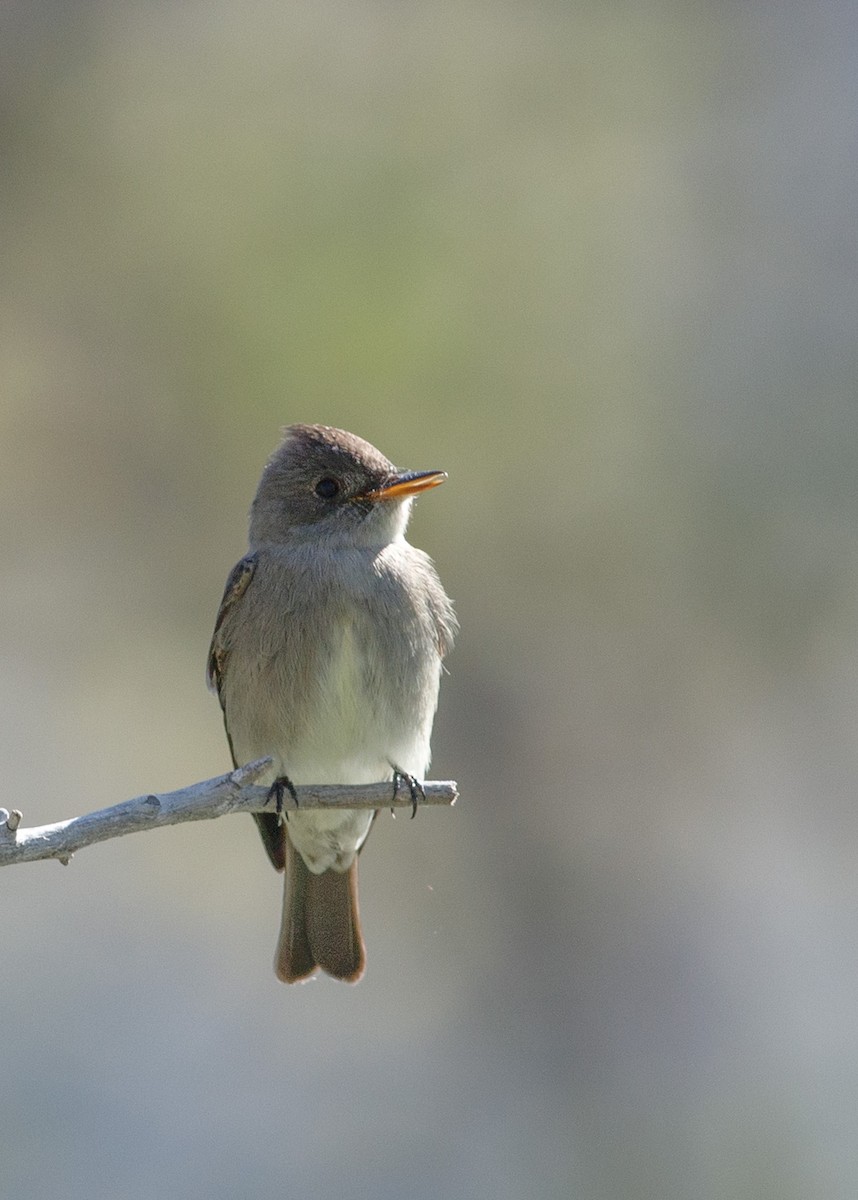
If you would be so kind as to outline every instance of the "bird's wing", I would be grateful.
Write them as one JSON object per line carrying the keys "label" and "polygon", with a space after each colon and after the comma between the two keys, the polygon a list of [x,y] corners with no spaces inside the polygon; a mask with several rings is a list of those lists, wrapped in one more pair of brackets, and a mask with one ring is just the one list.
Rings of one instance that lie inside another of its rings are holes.
{"label": "bird's wing", "polygon": [[[224,716],[224,725],[234,765],[238,767],[228,723],[223,683],[228,666],[230,647],[229,630],[233,620],[252,580],[257,566],[257,554],[251,553],[238,562],[230,573],[217,616],[207,661],[207,681],[210,688],[217,693]],[[274,814],[254,813],[254,817],[270,860],[277,870],[284,870],[285,854],[283,835],[278,816]]]}
{"label": "bird's wing", "polygon": [[256,569],[257,555],[252,553],[240,560],[233,568],[228,578],[216,620],[207,660],[207,681],[209,688],[217,693],[223,710],[224,708],[223,681],[228,662],[229,646],[224,626],[228,616],[235,612],[250,584]]}
{"label": "bird's wing", "polygon": [[439,656],[443,660],[452,649],[459,626],[452,602],[444,591],[440,581],[436,575],[437,585],[437,591],[432,591],[430,603],[435,624]]}

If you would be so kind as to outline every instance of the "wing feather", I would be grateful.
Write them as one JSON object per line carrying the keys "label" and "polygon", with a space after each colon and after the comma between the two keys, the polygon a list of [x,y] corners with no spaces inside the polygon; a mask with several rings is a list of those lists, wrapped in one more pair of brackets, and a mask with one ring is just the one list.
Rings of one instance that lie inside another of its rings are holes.
{"label": "wing feather", "polygon": [[253,552],[240,560],[233,568],[228,578],[216,620],[207,660],[207,685],[218,694],[222,710],[224,708],[223,683],[228,661],[229,647],[224,628],[227,617],[236,610],[247,590],[255,573],[257,562],[257,555]]}
{"label": "wing feather", "polygon": [[[228,633],[232,618],[235,614],[253,578],[257,565],[257,554],[251,553],[238,562],[232,570],[228,578],[216,620],[207,662],[207,681],[210,688],[217,693],[223,714],[227,739],[234,765],[238,766],[227,719],[224,689],[224,681],[228,665],[230,648]],[[276,814],[253,814],[270,860],[276,869],[282,871],[285,864],[284,834]]]}

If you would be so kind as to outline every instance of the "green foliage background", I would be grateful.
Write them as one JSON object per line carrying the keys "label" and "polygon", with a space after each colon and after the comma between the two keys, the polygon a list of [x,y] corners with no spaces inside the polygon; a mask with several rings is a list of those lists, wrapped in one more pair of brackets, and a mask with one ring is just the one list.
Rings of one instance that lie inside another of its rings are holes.
{"label": "green foliage background", "polygon": [[12,3],[0,13],[0,529],[0,729],[5,803],[37,824],[218,773],[229,764],[217,703],[203,689],[202,667],[223,579],[245,545],[245,514],[263,461],[288,421],[323,421],[360,432],[403,467],[448,469],[450,483],[417,504],[412,539],[432,553],[463,620],[436,724],[434,777],[461,781],[459,808],[377,825],[361,866],[369,974],[356,990],[323,981],[286,991],[271,973],[280,888],[246,819],[178,828],[88,849],[66,870],[49,863],[3,873],[2,1191],[11,1199],[130,1200],[291,1196],[799,1200],[855,1196],[858,973],[856,767],[856,360],[855,13],[848,4],[425,2]]}

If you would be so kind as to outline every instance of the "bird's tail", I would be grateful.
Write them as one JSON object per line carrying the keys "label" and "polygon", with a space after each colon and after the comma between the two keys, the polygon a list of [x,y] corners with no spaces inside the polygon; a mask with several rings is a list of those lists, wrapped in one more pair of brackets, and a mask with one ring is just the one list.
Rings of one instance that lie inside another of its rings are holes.
{"label": "bird's tail", "polygon": [[357,982],[365,971],[366,957],[359,916],[358,897],[357,857],[346,872],[327,871],[317,875],[310,871],[284,830],[285,856],[284,902],[280,934],[275,959],[275,971],[281,982],[292,983],[306,979],[319,968],[335,978],[348,982]]}

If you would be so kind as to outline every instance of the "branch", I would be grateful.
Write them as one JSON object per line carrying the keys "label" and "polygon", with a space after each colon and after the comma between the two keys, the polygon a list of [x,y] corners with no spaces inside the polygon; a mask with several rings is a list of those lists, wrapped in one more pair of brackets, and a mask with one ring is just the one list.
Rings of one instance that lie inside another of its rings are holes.
{"label": "branch", "polygon": [[[269,769],[272,760],[265,758],[237,769],[229,774],[210,779],[170,793],[144,795],[105,809],[54,824],[30,828],[20,828],[22,813],[0,808],[0,866],[53,858],[67,864],[72,854],[83,847],[127,834],[193,820],[212,819],[231,813],[251,813],[274,812],[275,806],[269,788],[255,785],[256,779]],[[420,793],[413,798],[407,784],[400,783],[395,793],[392,781],[360,785],[312,785],[296,787],[298,806],[287,791],[283,797],[283,810],[334,808],[361,809],[397,808],[421,805],[454,804],[458,794],[455,782],[427,782],[421,785]]]}

